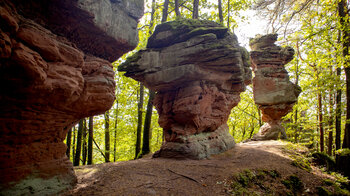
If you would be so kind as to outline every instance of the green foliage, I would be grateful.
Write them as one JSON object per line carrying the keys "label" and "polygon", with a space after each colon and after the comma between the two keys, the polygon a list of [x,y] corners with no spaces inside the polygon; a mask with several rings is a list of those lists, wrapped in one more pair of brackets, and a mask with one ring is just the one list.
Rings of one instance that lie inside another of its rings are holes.
{"label": "green foliage", "polygon": [[343,156],[348,156],[350,153],[350,149],[348,148],[343,148],[345,149],[340,149],[336,151],[336,155]]}
{"label": "green foliage", "polygon": [[277,181],[281,176],[278,171],[274,170],[269,170],[263,169],[253,170],[245,169],[244,171],[237,174],[233,176],[231,180],[229,180],[228,188],[227,192],[233,195],[273,195],[277,192],[274,189],[273,183],[277,182]]}
{"label": "green foliage", "polygon": [[282,183],[283,184],[284,184],[286,188],[290,189],[293,193],[295,195],[300,192],[302,192],[304,187],[303,183],[299,178],[298,176],[292,175],[288,177],[288,178],[281,181]]}
{"label": "green foliage", "polygon": [[292,160],[291,164],[294,166],[309,172],[313,171],[312,170],[310,160],[308,156],[309,155],[309,151],[303,146],[296,144],[290,143],[288,143],[282,147],[282,152],[288,154],[289,156]]}
{"label": "green foliage", "polygon": [[313,163],[317,163],[315,164],[320,165],[326,167],[327,171],[333,171],[335,170],[335,166],[336,164],[334,159],[327,154],[323,152],[314,152],[316,153],[312,153],[313,161]]}

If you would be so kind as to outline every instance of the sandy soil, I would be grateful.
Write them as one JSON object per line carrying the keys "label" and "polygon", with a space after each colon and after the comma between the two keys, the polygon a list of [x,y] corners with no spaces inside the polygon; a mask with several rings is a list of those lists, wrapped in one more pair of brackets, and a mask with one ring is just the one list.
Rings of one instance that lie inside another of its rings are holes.
{"label": "sandy soil", "polygon": [[[64,195],[167,195],[228,195],[224,182],[235,174],[241,172],[245,169],[258,169],[277,170],[281,175],[281,179],[291,175],[297,175],[305,185],[306,195],[312,195],[316,193],[315,187],[321,184],[322,179],[326,177],[319,170],[315,169],[310,173],[291,165],[291,160],[287,155],[282,152],[282,147],[286,143],[279,141],[253,141],[251,142],[237,144],[235,148],[222,154],[216,155],[207,160],[176,160],[159,158],[155,159],[148,157],[137,160],[124,162],[99,164],[100,165],[84,166],[76,167],[75,170],[78,177],[78,184],[74,189]],[[277,187],[282,189],[286,187]]]}

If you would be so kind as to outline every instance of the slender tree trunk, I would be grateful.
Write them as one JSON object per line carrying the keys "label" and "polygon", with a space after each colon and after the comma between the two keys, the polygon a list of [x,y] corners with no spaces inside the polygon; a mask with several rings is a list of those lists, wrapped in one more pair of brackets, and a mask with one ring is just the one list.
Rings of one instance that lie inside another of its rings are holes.
{"label": "slender tree trunk", "polygon": [[230,0],[228,0],[227,3],[227,26],[229,30],[230,28]]}
{"label": "slender tree trunk", "polygon": [[334,103],[333,99],[333,95],[331,92],[329,95],[329,119],[328,124],[329,128],[328,137],[328,155],[332,156],[333,146],[333,122],[334,124],[333,115],[334,111],[333,110]]}
{"label": "slender tree trunk", "polygon": [[194,19],[198,19],[198,15],[199,9],[198,11],[199,7],[199,0],[193,0],[193,11],[192,18]]}
{"label": "slender tree trunk", "polygon": [[163,23],[167,21],[168,13],[169,0],[164,0],[164,4],[163,8],[162,17],[161,23]]}
{"label": "slender tree trunk", "polygon": [[322,105],[322,97],[320,92],[318,92],[318,113],[319,123],[320,139],[320,151],[323,152],[324,152],[324,133],[323,122]]}
{"label": "slender tree trunk", "polygon": [[117,160],[116,157],[116,152],[117,138],[118,122],[119,105],[119,102],[117,99],[116,104],[115,119],[114,135],[114,141],[113,156],[113,161],[115,162]]}
{"label": "slender tree trunk", "polygon": [[137,159],[140,152],[141,146],[141,142],[142,124],[143,103],[144,95],[144,87],[141,83],[140,85],[140,90],[139,95],[140,95],[139,99],[138,108],[138,119],[137,130],[137,134],[135,150],[135,159]]}
{"label": "slender tree trunk", "polygon": [[105,114],[105,162],[110,162],[110,138],[109,121],[109,111],[106,111]]}
{"label": "slender tree trunk", "polygon": [[256,104],[258,113],[259,124],[259,128],[262,127],[262,121],[261,116],[261,112],[258,106]]}
{"label": "slender tree trunk", "polygon": [[176,17],[179,18],[181,17],[181,14],[179,8],[179,0],[175,0],[175,9]]}
{"label": "slender tree trunk", "polygon": [[[342,114],[341,98],[342,90],[340,89],[340,85],[338,85],[336,95],[336,107],[335,128],[336,136],[335,140],[336,150],[340,149],[341,147],[341,112]],[[337,68],[337,77],[340,78],[341,74],[341,69],[339,68]]]}
{"label": "slender tree trunk", "polygon": [[76,151],[74,159],[74,161],[73,165],[75,166],[79,166],[80,162],[81,151],[82,143],[83,126],[83,120],[82,118],[79,122],[77,137],[77,142]]}
{"label": "slender tree trunk", "polygon": [[298,141],[299,133],[298,118],[298,110],[296,107],[294,115],[295,133],[294,138],[295,143],[299,142]]}
{"label": "slender tree trunk", "polygon": [[223,14],[222,11],[223,13],[222,8],[222,0],[218,0],[218,6],[219,18],[220,24],[223,24]]}
{"label": "slender tree trunk", "polygon": [[149,32],[149,36],[152,34],[153,28],[152,28],[154,24],[154,19],[155,9],[156,3],[155,5],[155,0],[152,0],[152,6],[151,15],[150,26],[148,34]]}
{"label": "slender tree trunk", "polygon": [[72,154],[72,158],[73,162],[74,162],[76,147],[75,148],[76,144],[76,129],[74,125],[73,130],[73,139]]}
{"label": "slender tree trunk", "polygon": [[88,154],[87,163],[88,165],[92,165],[93,163],[93,120],[94,116],[90,116],[92,117],[89,117],[89,129],[88,146]]}
{"label": "slender tree trunk", "polygon": [[[295,106],[296,110],[295,108],[294,123],[296,128],[295,131],[295,143],[299,142],[298,141],[299,133],[298,116],[298,108],[296,107]],[[295,85],[298,85],[299,79],[299,59],[300,58],[296,58],[295,71]],[[299,43],[297,40],[297,44],[298,50],[297,49],[298,54],[297,56],[299,57],[299,49],[298,45]]]}
{"label": "slender tree trunk", "polygon": [[87,125],[86,118],[84,118],[84,123],[83,136],[83,140],[82,138],[83,144],[83,155],[82,164],[85,165],[86,165],[87,157],[87,142],[86,138],[88,130],[87,132]]}
{"label": "slender tree trunk", "polygon": [[147,108],[144,125],[143,140],[142,155],[148,154],[150,151],[150,141],[152,136],[150,126],[151,128],[151,122],[153,109],[153,105],[152,102],[154,98],[155,94],[155,92],[151,90],[150,89],[148,104],[147,103]]}
{"label": "slender tree trunk", "polygon": [[70,128],[67,134],[66,144],[67,146],[66,154],[68,158],[69,160],[70,158],[70,154],[71,142],[72,132],[72,128]]}
{"label": "slender tree trunk", "polygon": [[344,67],[346,79],[346,120],[343,144],[343,148],[350,148],[350,60],[349,56],[350,38],[350,31],[349,27],[350,25],[349,18],[348,5],[346,0],[341,0],[338,4],[338,15],[339,13],[342,35],[343,56],[344,58]]}

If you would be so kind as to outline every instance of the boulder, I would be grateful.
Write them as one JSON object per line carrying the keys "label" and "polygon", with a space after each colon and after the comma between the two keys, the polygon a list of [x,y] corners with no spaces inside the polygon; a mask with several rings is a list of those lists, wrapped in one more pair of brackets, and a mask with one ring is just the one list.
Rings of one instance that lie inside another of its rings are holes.
{"label": "boulder", "polygon": [[235,144],[226,123],[232,108],[237,105],[240,100],[240,93],[244,91],[246,85],[250,83],[251,74],[248,51],[238,45],[237,38],[226,28],[214,22],[200,20],[182,19],[161,24],[157,26],[153,34],[148,41],[147,48],[138,52],[126,60],[123,64],[118,67],[118,71],[126,71],[125,75],[143,83],[148,88],[157,92],[154,100],[154,104],[159,114],[159,123],[164,132],[165,142],[159,151],[153,155],[156,157],[166,157],[200,159],[207,158],[212,154],[216,154],[232,148]]}
{"label": "boulder", "polygon": [[[0,134],[0,195],[56,195],[74,186],[77,180],[71,163],[66,155],[66,146],[63,142],[69,129],[73,126],[82,118],[102,113],[111,107],[115,98],[114,92],[115,88],[113,66],[110,64],[124,53],[137,46],[137,21],[143,11],[143,1],[139,0],[127,1],[95,1],[81,0],[77,1],[59,0],[42,1],[6,0],[0,0],[0,7]],[[130,23],[120,26],[121,21],[129,21]]]}
{"label": "boulder", "polygon": [[288,73],[283,66],[293,59],[294,51],[291,47],[287,47],[283,48],[274,44],[277,40],[278,34],[269,34],[264,36],[258,36],[255,38],[250,40],[250,46],[252,50],[250,55],[252,66],[255,76],[253,79],[253,86],[254,100],[262,112],[262,120],[267,123],[262,126],[257,134],[253,136],[253,140],[264,140],[277,139],[280,133],[284,132],[284,128],[281,124],[281,118],[291,111],[301,91],[301,88],[289,81]]}

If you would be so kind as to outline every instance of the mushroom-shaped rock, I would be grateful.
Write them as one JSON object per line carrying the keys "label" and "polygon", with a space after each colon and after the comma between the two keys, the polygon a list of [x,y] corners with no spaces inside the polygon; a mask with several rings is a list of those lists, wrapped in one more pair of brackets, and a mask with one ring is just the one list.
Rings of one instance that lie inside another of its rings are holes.
{"label": "mushroom-shaped rock", "polygon": [[[126,9],[124,5],[135,3],[140,4],[140,13],[143,9],[143,1],[136,0],[132,2],[120,1],[103,1],[81,0],[77,1],[59,0],[42,1],[26,0],[1,0],[0,5],[0,121],[0,195],[57,195],[74,186],[77,181],[73,170],[73,166],[66,155],[66,146],[63,142],[69,129],[82,118],[102,113],[111,107],[115,98],[114,93],[115,87],[113,67],[109,61],[115,60],[124,53],[137,46],[137,33],[136,29],[138,13]],[[125,24],[121,30],[115,21],[133,21],[129,24]]]}
{"label": "mushroom-shaped rock", "polygon": [[257,134],[253,136],[253,140],[262,140],[277,139],[280,133],[285,130],[281,124],[281,118],[290,112],[301,91],[301,88],[289,81],[288,71],[283,66],[293,59],[294,51],[291,47],[287,47],[283,48],[279,46],[275,45],[278,35],[276,34],[269,34],[264,36],[258,36],[255,38],[250,40],[250,46],[252,50],[250,55],[252,66],[255,76],[253,79],[253,90],[255,103],[257,104],[262,112],[262,120],[266,123],[262,126]]}
{"label": "mushroom-shaped rock", "polygon": [[240,94],[251,81],[251,74],[248,51],[239,46],[235,35],[229,32],[227,28],[210,21],[182,19],[161,24],[156,27],[155,31],[148,41],[147,49],[141,50],[126,60],[123,64],[118,67],[118,71],[126,71],[125,75],[143,83],[148,88],[157,92],[154,100],[154,104],[159,114],[159,124],[163,129],[166,142],[162,146],[160,150],[153,157],[166,157],[200,159],[206,158],[212,154],[216,154],[227,150],[233,147],[235,143],[226,123],[231,110],[240,100]]}

